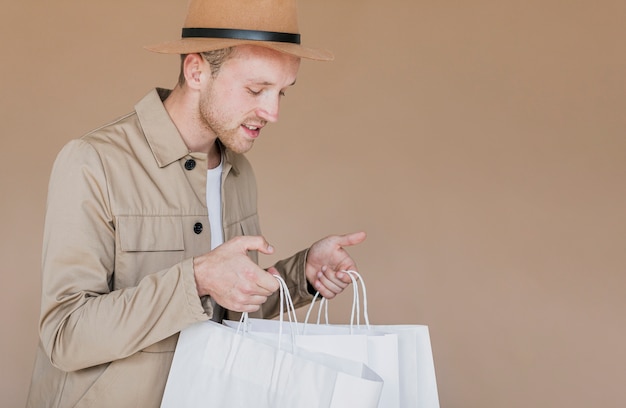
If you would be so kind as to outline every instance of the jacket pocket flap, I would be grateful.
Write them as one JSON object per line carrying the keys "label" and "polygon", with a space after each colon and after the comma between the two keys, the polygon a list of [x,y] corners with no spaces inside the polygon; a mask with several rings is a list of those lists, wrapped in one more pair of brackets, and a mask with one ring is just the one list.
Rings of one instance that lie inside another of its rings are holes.
{"label": "jacket pocket flap", "polygon": [[184,250],[184,244],[182,222],[180,217],[172,216],[124,216],[118,218],[118,229],[120,246],[123,251],[133,252],[134,251],[173,251]]}

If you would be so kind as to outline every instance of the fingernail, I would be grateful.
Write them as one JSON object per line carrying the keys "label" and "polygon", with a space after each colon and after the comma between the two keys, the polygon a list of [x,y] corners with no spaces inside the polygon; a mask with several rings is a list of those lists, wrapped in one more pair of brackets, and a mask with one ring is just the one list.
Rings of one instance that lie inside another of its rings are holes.
{"label": "fingernail", "polygon": [[272,245],[268,245],[267,249],[269,252],[273,252],[274,251],[274,247]]}

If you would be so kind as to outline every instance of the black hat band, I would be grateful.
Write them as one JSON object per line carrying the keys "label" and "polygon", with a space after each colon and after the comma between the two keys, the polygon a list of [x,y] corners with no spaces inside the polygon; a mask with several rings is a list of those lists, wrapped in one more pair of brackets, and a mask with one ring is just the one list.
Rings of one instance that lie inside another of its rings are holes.
{"label": "black hat band", "polygon": [[264,31],[235,29],[211,28],[182,28],[182,38],[224,38],[244,40],[282,42],[300,44],[300,34]]}

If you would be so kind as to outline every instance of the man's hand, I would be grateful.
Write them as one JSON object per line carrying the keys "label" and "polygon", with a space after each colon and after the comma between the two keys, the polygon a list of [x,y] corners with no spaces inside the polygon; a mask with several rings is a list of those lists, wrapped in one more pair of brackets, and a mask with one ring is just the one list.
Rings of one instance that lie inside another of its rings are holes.
{"label": "man's hand", "polygon": [[344,290],[351,282],[350,277],[345,273],[340,271],[349,270],[356,270],[355,263],[347,252],[342,247],[359,244],[365,240],[366,236],[365,232],[359,232],[350,234],[329,236],[314,243],[308,251],[305,273],[308,280],[315,289],[325,298],[331,299]]}
{"label": "man's hand", "polygon": [[240,236],[230,240],[204,255],[194,258],[194,273],[199,296],[210,295],[219,305],[230,310],[238,312],[252,312],[257,311],[267,298],[279,288],[278,280],[272,274],[279,274],[274,268],[266,272],[253,262],[247,255],[247,251],[256,250],[265,254],[273,254],[273,248],[262,236]]}

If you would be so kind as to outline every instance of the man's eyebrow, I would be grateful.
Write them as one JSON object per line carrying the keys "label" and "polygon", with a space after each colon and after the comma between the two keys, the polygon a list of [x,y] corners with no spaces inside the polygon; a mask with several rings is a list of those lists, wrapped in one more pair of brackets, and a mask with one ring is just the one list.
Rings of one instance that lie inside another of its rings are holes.
{"label": "man's eyebrow", "polygon": [[[259,85],[267,86],[271,86],[275,85],[274,83],[267,81],[261,81],[251,80],[251,82],[252,82]],[[290,84],[287,86],[292,86],[296,84],[296,80],[295,80]]]}

